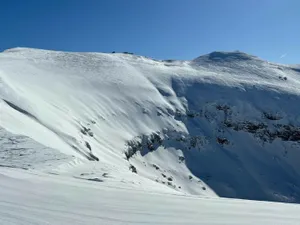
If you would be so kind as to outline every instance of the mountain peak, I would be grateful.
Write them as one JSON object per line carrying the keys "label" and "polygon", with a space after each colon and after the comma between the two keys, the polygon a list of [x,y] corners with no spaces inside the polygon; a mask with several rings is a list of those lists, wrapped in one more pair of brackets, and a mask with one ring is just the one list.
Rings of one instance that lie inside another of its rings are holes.
{"label": "mountain peak", "polygon": [[255,56],[250,55],[243,52],[237,51],[229,52],[219,51],[215,51],[210,53],[199,57],[193,60],[193,61],[197,62],[201,61],[212,62],[229,62],[240,61],[244,61],[256,59],[258,58]]}

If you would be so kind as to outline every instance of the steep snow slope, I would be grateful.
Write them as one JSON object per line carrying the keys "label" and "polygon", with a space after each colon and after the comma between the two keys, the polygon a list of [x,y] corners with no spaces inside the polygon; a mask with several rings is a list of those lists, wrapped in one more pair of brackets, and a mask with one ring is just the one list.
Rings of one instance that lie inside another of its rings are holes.
{"label": "steep snow slope", "polygon": [[[298,67],[270,63],[244,53],[236,52],[215,52],[198,58],[192,61],[158,61],[139,56],[124,54],[84,53],[70,53],[18,48],[5,51],[0,54],[0,83],[1,113],[0,126],[10,133],[6,134],[24,135],[47,148],[34,148],[41,155],[50,150],[66,163],[44,169],[49,172],[91,179],[110,175],[115,179],[124,175],[127,183],[133,182],[144,187],[153,186],[158,189],[175,190],[183,193],[251,199],[293,202],[300,202],[300,167],[298,161],[300,157],[300,121],[299,116],[300,72]],[[34,155],[28,155],[26,159],[29,162]],[[6,159],[1,164],[8,165]]]}

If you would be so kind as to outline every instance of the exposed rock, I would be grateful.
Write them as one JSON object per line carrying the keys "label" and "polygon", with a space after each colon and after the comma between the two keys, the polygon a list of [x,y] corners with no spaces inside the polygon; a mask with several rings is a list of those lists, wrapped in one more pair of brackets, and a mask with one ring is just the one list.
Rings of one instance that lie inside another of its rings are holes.
{"label": "exposed rock", "polygon": [[185,158],[184,156],[179,156],[179,161],[182,162],[186,159]]}
{"label": "exposed rock", "polygon": [[157,166],[158,165],[153,164],[151,165],[157,170],[161,169]]}
{"label": "exposed rock", "polygon": [[91,145],[86,141],[85,140],[85,144],[87,148],[91,151],[92,151]]}
{"label": "exposed rock", "polygon": [[278,115],[279,114],[274,114],[266,112],[263,112],[263,116],[268,119],[271,120],[278,120],[282,119],[282,116]]}
{"label": "exposed rock", "polygon": [[229,143],[229,142],[227,138],[217,137],[217,142],[222,145],[226,144],[227,146]]}
{"label": "exposed rock", "polygon": [[133,173],[137,173],[137,170],[135,166],[131,165],[130,164],[129,168]]}

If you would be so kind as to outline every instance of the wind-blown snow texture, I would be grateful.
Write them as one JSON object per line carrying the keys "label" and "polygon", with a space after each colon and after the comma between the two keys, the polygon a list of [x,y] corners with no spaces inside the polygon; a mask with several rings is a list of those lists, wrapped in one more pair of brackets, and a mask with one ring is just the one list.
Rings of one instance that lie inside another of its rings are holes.
{"label": "wind-blown snow texture", "polygon": [[197,196],[183,196],[178,193],[168,193],[154,192],[150,189],[144,190],[134,187],[129,187],[125,184],[117,186],[106,179],[102,182],[96,182],[59,176],[42,174],[30,172],[22,172],[11,169],[9,170],[1,170],[0,179],[0,224],[7,225],[21,225],[67,224],[84,225],[89,224],[94,225],[103,224],[110,225],[145,224],[161,225],[165,224],[196,225],[200,224],[207,225],[211,224],[218,225],[264,224],[268,225],[299,224],[300,217],[299,213],[300,205],[250,201],[244,200],[233,200],[218,198],[201,198]]}
{"label": "wind-blown snow texture", "polygon": [[16,48],[0,53],[0,128],[0,166],[35,170],[88,180],[103,182],[103,177],[117,184],[126,183],[140,189],[207,196],[216,196],[260,200],[291,202],[300,202],[300,119],[299,115],[300,85],[300,67],[274,64],[240,52],[214,52],[191,61],[155,60],[140,56],[118,53],[114,54],[94,53],[70,53],[20,48]]}

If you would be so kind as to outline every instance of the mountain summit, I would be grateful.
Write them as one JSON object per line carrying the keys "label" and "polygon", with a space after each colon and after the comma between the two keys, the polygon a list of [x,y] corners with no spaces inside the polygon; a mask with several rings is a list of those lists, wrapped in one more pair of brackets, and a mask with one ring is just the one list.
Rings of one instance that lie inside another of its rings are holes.
{"label": "mountain summit", "polygon": [[194,61],[198,61],[217,62],[221,62],[246,61],[257,59],[257,57],[250,55],[247,54],[243,52],[237,51],[231,52],[215,51],[206,55],[201,56],[193,60]]}

